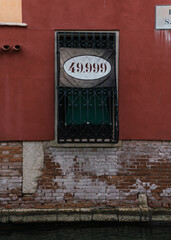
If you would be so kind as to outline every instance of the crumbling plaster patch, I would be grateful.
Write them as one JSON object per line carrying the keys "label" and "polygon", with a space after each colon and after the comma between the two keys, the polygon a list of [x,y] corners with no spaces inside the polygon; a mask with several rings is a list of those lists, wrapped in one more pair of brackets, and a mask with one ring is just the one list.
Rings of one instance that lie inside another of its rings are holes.
{"label": "crumbling plaster patch", "polygon": [[148,180],[148,173],[150,176],[150,172],[147,171],[147,178],[138,171],[141,167],[146,170],[156,165],[156,162],[160,164],[166,164],[170,161],[169,142],[164,142],[162,146],[160,142],[128,141],[124,141],[122,146],[114,149],[110,148],[59,148],[47,147],[45,151],[48,158],[52,161],[55,167],[61,171],[60,174],[52,177],[52,186],[57,184],[58,188],[48,189],[40,188],[41,196],[52,196],[54,200],[62,202],[66,194],[71,201],[84,200],[88,200],[104,202],[117,200],[122,201],[122,200],[130,204],[138,204],[138,194],[144,194],[151,200],[156,200],[154,192],[160,191],[160,182],[157,183],[150,178]]}
{"label": "crumbling plaster patch", "polygon": [[94,152],[88,149],[82,149],[82,152],[70,152],[66,153],[62,152],[55,152],[51,153],[52,155],[53,162],[58,162],[60,166],[63,173],[66,174],[72,174],[73,176],[74,172],[75,164],[77,164],[77,169],[79,169],[80,173],[87,172],[90,174],[88,175],[93,175],[93,174],[97,176],[109,175],[109,171],[112,175],[117,175],[117,173],[121,167],[118,161],[118,159],[116,155],[112,154],[106,154],[103,152]]}
{"label": "crumbling plaster patch", "polygon": [[149,190],[153,190],[157,188],[157,185],[156,184],[152,184],[149,182],[143,182],[139,179],[137,179],[135,184],[132,185],[139,191],[142,192],[146,191],[145,192],[147,191],[145,187],[148,187]]}
{"label": "crumbling plaster patch", "polygon": [[[131,195],[134,195],[140,193],[148,193],[150,194],[152,190],[157,188],[157,186],[148,182],[143,183],[141,180],[137,179],[135,184],[131,184],[129,191],[125,191],[118,188],[115,184],[109,185],[105,182],[105,176],[117,176],[118,173],[123,166],[121,166],[120,161],[118,155],[113,152],[103,151],[97,151],[93,152],[92,149],[83,149],[79,152],[72,150],[65,152],[61,150],[54,151],[50,151],[51,158],[53,162],[60,165],[62,173],[65,177],[60,179],[55,175],[53,179],[54,183],[58,183],[58,187],[55,191],[56,200],[61,200],[64,193],[70,193],[74,194],[75,199],[108,200],[120,200],[126,198]],[[130,164],[131,163],[127,162],[125,167]],[[64,188],[64,192],[60,191]],[[148,190],[145,188],[147,186]]]}
{"label": "crumbling plaster patch", "polygon": [[[62,200],[62,195],[66,193],[70,193],[74,194],[75,199],[87,199],[97,200],[101,199],[102,201],[106,199],[110,200],[115,199],[119,199],[122,194],[120,196],[120,191],[114,185],[110,186],[106,184],[106,182],[100,180],[101,177],[112,175],[112,176],[116,176],[121,166],[116,155],[113,150],[98,149],[98,151],[94,151],[93,149],[86,148],[82,148],[81,151],[77,149],[67,150],[57,149],[53,152],[51,148],[49,152],[51,156],[52,162],[54,162],[60,166],[61,171],[65,178],[60,178],[54,175],[53,182],[58,184],[58,189],[55,190],[54,196],[56,196],[56,200]],[[60,190],[64,189],[64,191]]]}
{"label": "crumbling plaster patch", "polygon": [[44,163],[44,159],[43,144],[42,142],[23,142],[23,193],[25,194],[29,194],[34,193],[37,189],[37,181],[38,179],[41,175]]}
{"label": "crumbling plaster patch", "polygon": [[160,195],[160,196],[171,197],[171,188],[168,188],[164,190],[163,191]]}

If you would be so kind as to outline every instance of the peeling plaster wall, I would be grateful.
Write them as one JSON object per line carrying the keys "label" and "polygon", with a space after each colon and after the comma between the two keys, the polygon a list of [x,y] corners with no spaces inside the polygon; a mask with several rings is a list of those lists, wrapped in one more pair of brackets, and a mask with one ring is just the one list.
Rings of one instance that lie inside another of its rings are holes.
{"label": "peeling plaster wall", "polygon": [[43,143],[41,142],[23,142],[23,193],[33,193],[36,191],[37,187],[37,183],[38,179],[41,175],[41,172],[43,168],[44,159],[43,148]]}
{"label": "peeling plaster wall", "polygon": [[[60,148],[50,148],[48,142],[45,145],[45,167],[43,171],[43,176],[38,185],[36,200],[43,202],[46,198],[59,206],[66,206],[70,207],[77,206],[84,207],[97,206],[109,206],[116,207],[120,206],[129,207],[135,207],[139,205],[138,194],[146,194],[148,198],[148,205],[151,207],[171,207],[170,193],[171,165],[171,146],[170,142],[154,141],[123,141],[122,146],[117,148],[72,148],[68,149]],[[49,171],[53,168],[53,172]]]}
{"label": "peeling plaster wall", "polygon": [[[144,198],[144,203],[141,203],[142,207],[144,207],[146,199],[149,207],[156,208],[171,208],[171,143],[163,141],[123,141],[121,146],[116,148],[60,148],[50,147],[49,142],[24,142],[22,147],[21,143],[7,143],[1,143],[0,148],[1,153],[0,158],[0,181],[1,185],[0,194],[0,208],[33,208],[37,209],[42,208],[69,208],[78,207],[82,208],[87,207],[140,207],[140,203]],[[22,166],[22,156],[23,158],[23,169]]]}

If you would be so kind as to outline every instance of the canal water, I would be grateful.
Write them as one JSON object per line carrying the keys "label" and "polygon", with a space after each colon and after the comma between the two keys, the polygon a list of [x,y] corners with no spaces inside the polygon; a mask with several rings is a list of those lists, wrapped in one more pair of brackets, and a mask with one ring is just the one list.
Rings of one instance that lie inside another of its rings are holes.
{"label": "canal water", "polygon": [[171,240],[171,225],[142,225],[133,225],[135,224],[129,225],[114,225],[107,226],[104,224],[100,226],[88,226],[90,225],[74,226],[70,225],[64,226],[55,225],[51,226],[45,225],[24,225],[18,226],[20,225],[0,225],[0,240]]}

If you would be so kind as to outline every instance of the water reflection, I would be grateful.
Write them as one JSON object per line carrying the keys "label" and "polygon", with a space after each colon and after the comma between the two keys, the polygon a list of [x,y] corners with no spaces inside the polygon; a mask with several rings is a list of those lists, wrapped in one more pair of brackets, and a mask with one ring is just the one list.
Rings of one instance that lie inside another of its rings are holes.
{"label": "water reflection", "polygon": [[104,227],[105,225],[98,227],[87,227],[83,226],[73,227],[62,227],[54,226],[50,228],[43,225],[36,228],[36,225],[27,227],[28,226],[22,226],[8,230],[8,228],[4,229],[1,225],[0,230],[0,240],[67,240],[125,240],[171,240],[171,230],[170,226],[158,225],[160,226],[144,226],[122,225],[117,225],[113,224],[113,227]]}

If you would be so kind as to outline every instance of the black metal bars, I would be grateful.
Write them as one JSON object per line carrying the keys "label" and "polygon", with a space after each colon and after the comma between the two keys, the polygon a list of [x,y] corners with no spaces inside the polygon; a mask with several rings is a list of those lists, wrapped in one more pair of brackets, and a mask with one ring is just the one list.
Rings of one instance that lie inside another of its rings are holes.
{"label": "black metal bars", "polygon": [[[118,106],[116,79],[116,74],[112,77],[114,82],[113,87],[80,88],[64,87],[59,87],[60,75],[60,55],[59,50],[61,47],[65,48],[88,48],[109,49],[113,49],[116,53],[116,38],[115,33],[99,32],[57,32],[57,58],[58,80],[58,130],[57,134],[59,143],[117,143],[119,135]],[[115,74],[116,72],[116,61],[114,64]]]}

